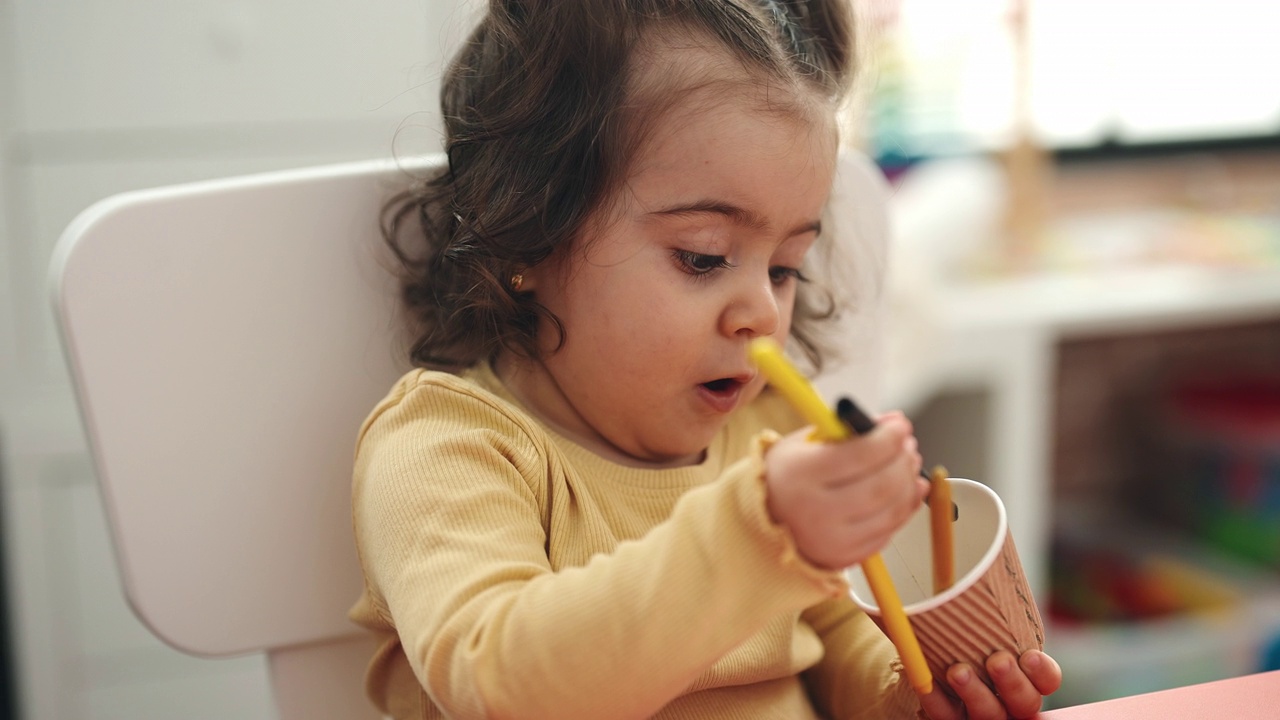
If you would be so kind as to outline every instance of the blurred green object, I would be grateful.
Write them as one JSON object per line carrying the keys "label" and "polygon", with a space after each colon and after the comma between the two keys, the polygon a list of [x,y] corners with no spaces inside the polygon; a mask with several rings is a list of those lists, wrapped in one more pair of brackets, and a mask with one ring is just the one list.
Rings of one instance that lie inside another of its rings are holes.
{"label": "blurred green object", "polygon": [[1280,564],[1280,515],[1259,513],[1252,514],[1220,508],[1218,513],[1208,518],[1204,530],[1206,539],[1218,548],[1250,561],[1267,564]]}

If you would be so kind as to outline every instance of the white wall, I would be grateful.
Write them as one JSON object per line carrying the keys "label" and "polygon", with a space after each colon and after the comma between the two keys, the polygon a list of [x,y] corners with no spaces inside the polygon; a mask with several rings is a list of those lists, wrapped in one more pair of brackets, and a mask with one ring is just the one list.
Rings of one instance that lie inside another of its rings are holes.
{"label": "white wall", "polygon": [[[16,348],[14,315],[10,290],[13,286],[13,254],[9,237],[13,217],[8,203],[10,179],[9,143],[0,141],[0,290],[0,350],[0,395],[7,395],[16,370]],[[0,139],[9,138],[12,128],[16,95],[13,86],[14,69],[16,65],[12,23],[13,12],[10,0],[0,0]]]}
{"label": "white wall", "polygon": [[125,190],[251,172],[438,149],[438,79],[445,57],[473,21],[475,0],[234,0],[220,4],[193,0],[0,0],[0,475],[3,485],[6,561],[25,718],[44,720],[158,717],[209,718],[272,718],[260,658],[213,662],[183,657],[156,642],[132,616],[121,595],[100,506],[47,299],[47,265],[58,236],[74,215],[96,200]]}

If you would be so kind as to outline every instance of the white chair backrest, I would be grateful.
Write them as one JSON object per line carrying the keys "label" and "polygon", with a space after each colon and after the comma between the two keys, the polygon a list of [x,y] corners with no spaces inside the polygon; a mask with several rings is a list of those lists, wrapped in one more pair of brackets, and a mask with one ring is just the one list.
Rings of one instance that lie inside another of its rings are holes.
{"label": "white chair backrest", "polygon": [[[57,248],[52,268],[56,310],[103,497],[127,597],[141,620],[163,641],[187,653],[216,656],[283,649],[323,654],[316,644],[344,641],[358,631],[345,617],[362,585],[351,536],[350,481],[354,441],[360,422],[406,368],[394,326],[395,283],[386,268],[377,224],[386,198],[409,182],[406,173],[389,162],[369,162],[261,175],[122,194],[91,206],[68,227]],[[272,658],[274,688],[282,707],[290,702],[278,676],[289,675],[283,650]],[[368,710],[360,694],[367,642],[351,682],[341,686]],[[318,695],[334,685],[314,677],[306,684]]]}
{"label": "white chair backrest", "polygon": [[[406,368],[397,326],[396,291],[377,224],[383,202],[410,182],[407,171],[388,161],[339,165],[127,193],[104,200],[85,211],[65,230],[52,265],[55,309],[101,488],[126,594],[137,615],[160,639],[187,653],[215,656],[264,651],[271,657],[272,683],[283,718],[375,716],[360,692],[371,644],[345,617],[362,586],[351,534],[349,486],[355,435],[362,420]],[[882,276],[886,233],[883,182],[864,157],[844,157],[832,210],[838,232],[853,233],[867,279]],[[874,406],[879,315],[869,302],[847,325],[854,361],[826,379],[824,387],[853,392]],[[414,174],[440,167],[441,157],[413,163]]]}

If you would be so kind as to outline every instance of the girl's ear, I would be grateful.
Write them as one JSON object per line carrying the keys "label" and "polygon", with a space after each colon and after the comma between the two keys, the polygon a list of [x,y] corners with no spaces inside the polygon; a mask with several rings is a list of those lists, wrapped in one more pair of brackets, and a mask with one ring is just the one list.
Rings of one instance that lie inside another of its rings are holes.
{"label": "girl's ear", "polygon": [[530,293],[536,289],[539,279],[539,266],[519,268],[511,275],[509,281],[509,286],[512,292],[518,294]]}
{"label": "girl's ear", "polygon": [[514,271],[522,277],[520,293],[531,293],[551,287],[555,287],[559,283],[563,282],[563,259],[559,253],[554,253],[549,257],[539,260],[535,264],[518,268]]}

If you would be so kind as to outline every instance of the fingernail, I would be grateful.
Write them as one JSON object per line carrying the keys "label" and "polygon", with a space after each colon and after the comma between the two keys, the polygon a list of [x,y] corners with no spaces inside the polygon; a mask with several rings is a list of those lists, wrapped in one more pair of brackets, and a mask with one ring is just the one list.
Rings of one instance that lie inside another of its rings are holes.
{"label": "fingernail", "polygon": [[971,671],[966,667],[962,667],[953,672],[953,682],[957,685],[963,686],[968,684],[972,677]]}
{"label": "fingernail", "polygon": [[1042,665],[1043,661],[1040,652],[1028,652],[1022,659],[1023,666],[1028,670],[1034,670],[1038,668]]}
{"label": "fingernail", "polygon": [[1002,657],[994,663],[992,669],[995,674],[1002,676],[1009,674],[1013,669],[1013,663],[1011,658],[1006,657]]}
{"label": "fingernail", "polygon": [[918,441],[914,435],[906,437],[903,443],[903,450],[910,454],[914,454],[918,448]]}

